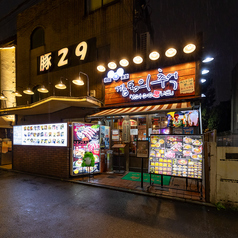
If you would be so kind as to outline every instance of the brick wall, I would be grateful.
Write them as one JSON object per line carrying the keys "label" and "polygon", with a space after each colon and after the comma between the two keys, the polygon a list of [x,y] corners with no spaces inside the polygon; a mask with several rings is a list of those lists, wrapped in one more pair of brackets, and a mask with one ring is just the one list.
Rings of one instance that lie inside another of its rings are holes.
{"label": "brick wall", "polygon": [[13,169],[15,170],[37,174],[57,177],[64,178],[68,178],[70,175],[69,167],[70,169],[69,152],[69,148],[63,147],[55,147],[33,146],[27,146],[13,145]]}

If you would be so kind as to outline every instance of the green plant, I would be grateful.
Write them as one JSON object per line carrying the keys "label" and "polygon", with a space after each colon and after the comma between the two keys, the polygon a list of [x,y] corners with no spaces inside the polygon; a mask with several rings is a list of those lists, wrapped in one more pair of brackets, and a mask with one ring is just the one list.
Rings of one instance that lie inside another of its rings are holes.
{"label": "green plant", "polygon": [[218,211],[219,210],[220,212],[220,210],[225,209],[226,209],[224,205],[220,202],[219,202],[215,204]]}

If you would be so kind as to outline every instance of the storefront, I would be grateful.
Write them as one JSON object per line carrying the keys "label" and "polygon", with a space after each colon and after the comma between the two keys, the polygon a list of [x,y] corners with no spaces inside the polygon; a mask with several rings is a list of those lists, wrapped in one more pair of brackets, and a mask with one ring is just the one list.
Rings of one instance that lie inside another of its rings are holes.
{"label": "storefront", "polygon": [[[199,163],[199,169],[202,164],[202,138],[201,136],[202,130],[200,100],[200,95],[198,79],[198,65],[196,62],[188,63],[160,69],[132,74],[125,74],[118,70],[113,73],[109,72],[108,77],[104,78],[105,92],[105,108],[99,112],[88,117],[94,122],[99,121],[104,124],[110,126],[111,132],[111,148],[114,152],[113,167],[115,171],[121,170],[128,171],[141,171],[141,160],[137,157],[138,147],[138,141],[148,141],[149,147],[154,147],[153,142],[158,145],[155,149],[150,148],[150,154],[144,163],[144,172],[151,172],[155,173],[182,176],[182,172],[177,173],[171,169],[176,168],[176,164],[180,167],[178,163],[194,164],[192,159],[196,159]],[[122,144],[126,146],[118,149],[113,149],[116,144]],[[185,171],[184,176],[188,176],[188,170]],[[198,177],[201,178],[201,172]],[[159,142],[164,141],[164,143]]]}

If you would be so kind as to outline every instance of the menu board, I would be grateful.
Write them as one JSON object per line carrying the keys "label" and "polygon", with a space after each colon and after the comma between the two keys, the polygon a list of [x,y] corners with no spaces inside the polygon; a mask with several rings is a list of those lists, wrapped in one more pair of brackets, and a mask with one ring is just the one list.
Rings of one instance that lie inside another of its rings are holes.
{"label": "menu board", "polygon": [[149,172],[151,173],[168,175],[201,179],[202,177],[203,149],[202,144],[203,146],[202,136],[196,135],[151,135],[150,147],[149,166]]}
{"label": "menu board", "polygon": [[45,146],[67,146],[67,123],[55,123],[53,124],[44,124],[30,125],[14,126],[13,129],[13,144],[16,145],[24,145]]}
{"label": "menu board", "polygon": [[[100,145],[99,136],[100,126],[87,123],[73,123],[72,127],[73,131],[73,149],[72,168],[71,175],[78,175],[87,173],[92,172],[99,172],[100,170],[100,162],[99,158],[100,154]],[[82,167],[83,159],[85,152],[92,152],[94,157],[95,163],[94,167]]]}

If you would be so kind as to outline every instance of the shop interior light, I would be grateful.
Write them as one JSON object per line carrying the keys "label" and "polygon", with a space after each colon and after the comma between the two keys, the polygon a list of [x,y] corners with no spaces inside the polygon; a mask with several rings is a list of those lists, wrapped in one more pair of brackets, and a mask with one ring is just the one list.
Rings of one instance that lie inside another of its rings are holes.
{"label": "shop interior light", "polygon": [[1,51],[3,49],[14,49],[15,47],[16,46],[12,46],[10,47],[0,47]]}
{"label": "shop interior light", "polygon": [[206,63],[213,61],[215,59],[212,57],[208,57],[206,58],[201,62]]}
{"label": "shop interior light", "polygon": [[172,57],[176,55],[177,51],[175,48],[169,48],[165,53],[166,56],[168,57]]}
{"label": "shop interior light", "polygon": [[183,49],[184,53],[188,53],[186,54],[194,52],[196,48],[197,47],[193,44],[190,44],[186,45]]}
{"label": "shop interior light", "polygon": [[204,75],[210,72],[208,71],[210,70],[205,69],[203,70],[202,71],[202,75]]}
{"label": "shop interior light", "polygon": [[149,54],[149,58],[152,60],[157,60],[160,56],[160,54],[156,51],[154,51]]}
{"label": "shop interior light", "polygon": [[133,62],[136,64],[141,64],[143,62],[143,58],[140,56],[138,55],[133,58]]}
{"label": "shop interior light", "polygon": [[27,89],[22,92],[26,94],[29,95],[33,95],[35,93],[28,87]]}
{"label": "shop interior light", "polygon": [[61,79],[59,83],[55,85],[55,88],[60,89],[66,89],[67,87],[66,86],[62,81]]}
{"label": "shop interior light", "polygon": [[125,67],[129,65],[129,61],[126,59],[121,59],[119,63],[122,67]]}
{"label": "shop interior light", "polygon": [[117,65],[116,63],[112,61],[113,62],[109,62],[108,64],[108,68],[112,69],[116,69]]}
{"label": "shop interior light", "polygon": [[101,72],[105,72],[106,68],[102,65],[98,65],[97,68],[98,71]]}
{"label": "shop interior light", "polygon": [[42,93],[48,93],[49,92],[47,88],[43,85],[41,87],[36,90]]}
{"label": "shop interior light", "polygon": [[0,98],[0,100],[7,100],[7,97],[4,96],[3,93],[1,93]]}
{"label": "shop interior light", "polygon": [[22,97],[22,94],[17,91],[14,92],[13,90],[12,94],[14,94],[14,96],[18,97]]}
{"label": "shop interior light", "polygon": [[206,81],[206,79],[202,78],[201,81],[201,83],[205,83]]}

